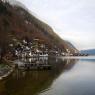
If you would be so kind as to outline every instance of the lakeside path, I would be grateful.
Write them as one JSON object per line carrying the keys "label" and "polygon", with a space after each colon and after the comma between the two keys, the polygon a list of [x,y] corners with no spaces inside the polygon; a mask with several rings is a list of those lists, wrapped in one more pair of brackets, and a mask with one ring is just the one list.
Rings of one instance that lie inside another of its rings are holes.
{"label": "lakeside path", "polygon": [[7,64],[2,63],[4,64],[1,63],[0,70],[0,80],[2,80],[8,77],[14,70],[15,66],[14,66],[12,61],[8,60],[5,60],[5,63]]}

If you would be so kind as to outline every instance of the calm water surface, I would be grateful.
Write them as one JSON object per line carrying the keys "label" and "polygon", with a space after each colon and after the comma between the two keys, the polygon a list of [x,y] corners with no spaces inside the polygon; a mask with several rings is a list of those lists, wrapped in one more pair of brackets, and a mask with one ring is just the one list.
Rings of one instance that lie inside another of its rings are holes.
{"label": "calm water surface", "polygon": [[19,60],[15,61],[18,62],[20,67],[20,64],[32,62],[39,62],[47,64],[49,64],[53,67],[52,68],[51,70],[41,70],[37,71],[35,70],[29,71],[21,70],[20,68],[16,68],[16,69],[11,76],[10,76],[6,79],[2,81],[0,81],[0,95],[95,95],[95,59],[90,57],[91,58],[49,58],[31,59],[24,60]]}

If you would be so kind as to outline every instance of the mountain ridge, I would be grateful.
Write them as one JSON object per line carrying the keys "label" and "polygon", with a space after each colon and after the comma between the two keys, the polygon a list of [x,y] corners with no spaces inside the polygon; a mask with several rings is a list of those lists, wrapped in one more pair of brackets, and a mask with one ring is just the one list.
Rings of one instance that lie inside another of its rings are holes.
{"label": "mountain ridge", "polygon": [[95,49],[88,49],[86,50],[81,50],[80,52],[85,54],[94,55],[95,55]]}

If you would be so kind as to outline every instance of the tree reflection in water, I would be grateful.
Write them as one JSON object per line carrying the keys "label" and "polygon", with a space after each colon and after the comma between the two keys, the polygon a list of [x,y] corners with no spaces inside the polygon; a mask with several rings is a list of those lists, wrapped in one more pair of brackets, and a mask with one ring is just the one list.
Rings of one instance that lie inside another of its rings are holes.
{"label": "tree reflection in water", "polygon": [[55,79],[61,75],[61,73],[65,73],[63,72],[69,70],[73,67],[77,60],[71,59],[64,59],[52,57],[50,58],[46,58],[40,57],[42,58],[34,58],[26,59],[18,60],[17,62],[28,63],[45,64],[49,64],[53,67],[52,68],[51,70],[39,70],[41,71],[33,70],[29,71],[21,70],[17,68],[15,70],[13,74],[8,78],[7,79],[0,82],[0,95],[34,95],[40,92],[41,91],[42,91],[49,88]]}

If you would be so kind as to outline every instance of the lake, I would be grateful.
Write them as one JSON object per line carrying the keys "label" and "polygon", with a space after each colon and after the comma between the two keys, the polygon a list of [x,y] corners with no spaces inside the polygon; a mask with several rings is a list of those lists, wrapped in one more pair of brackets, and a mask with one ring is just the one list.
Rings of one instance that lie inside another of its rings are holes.
{"label": "lake", "polygon": [[[95,95],[95,57],[85,57],[73,58],[75,57],[69,58],[70,57],[66,58],[66,57],[57,58],[51,57],[53,58],[46,58],[26,59],[16,60],[15,63],[18,63],[18,66],[12,74],[7,78],[1,81],[0,82],[0,95]],[[31,62],[39,62],[51,65],[51,70],[25,70],[20,68],[21,65],[19,64],[28,63],[30,62],[31,65]]]}

